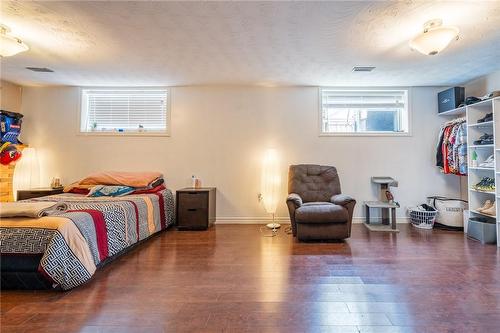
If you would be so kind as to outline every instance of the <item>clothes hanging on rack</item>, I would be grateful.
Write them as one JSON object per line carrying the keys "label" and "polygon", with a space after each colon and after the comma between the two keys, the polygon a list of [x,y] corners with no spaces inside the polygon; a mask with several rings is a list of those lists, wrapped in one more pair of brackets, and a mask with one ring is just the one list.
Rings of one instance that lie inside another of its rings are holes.
{"label": "clothes hanging on rack", "polygon": [[446,174],[467,175],[467,127],[465,118],[458,118],[444,124],[441,128],[439,135],[437,148],[436,149],[436,165],[440,168],[442,172]]}

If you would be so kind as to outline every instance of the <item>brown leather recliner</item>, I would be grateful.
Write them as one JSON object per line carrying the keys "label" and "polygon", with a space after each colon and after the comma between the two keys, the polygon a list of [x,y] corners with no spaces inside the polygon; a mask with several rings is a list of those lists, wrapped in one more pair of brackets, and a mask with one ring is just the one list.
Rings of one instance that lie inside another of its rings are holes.
{"label": "brown leather recliner", "polygon": [[309,165],[292,165],[289,169],[287,206],[289,210],[293,235],[302,241],[313,240],[327,240],[344,239],[350,237],[353,211],[357,201],[349,196],[341,194],[340,182],[336,168],[331,166]]}

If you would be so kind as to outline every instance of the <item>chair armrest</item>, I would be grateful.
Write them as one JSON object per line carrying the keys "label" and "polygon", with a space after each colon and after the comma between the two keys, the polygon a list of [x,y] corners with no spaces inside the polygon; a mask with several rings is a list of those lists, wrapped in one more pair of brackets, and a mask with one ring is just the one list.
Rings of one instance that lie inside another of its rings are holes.
{"label": "chair armrest", "polygon": [[354,208],[356,204],[356,200],[353,198],[347,195],[342,194],[338,194],[331,197],[331,202],[337,205],[339,205],[343,207],[347,210],[349,218],[348,223],[349,237],[351,232],[351,227],[354,209]]}
{"label": "chair armrest", "polygon": [[330,200],[333,203],[337,205],[344,206],[348,205],[350,203],[356,203],[356,200],[353,198],[347,195],[343,194],[336,194],[338,195],[333,195]]}
{"label": "chair armrest", "polygon": [[295,210],[301,206],[303,202],[301,198],[298,194],[294,193],[290,193],[287,198],[286,202],[288,207],[293,236],[296,236],[297,230],[295,220]]}
{"label": "chair armrest", "polygon": [[302,204],[303,203],[301,198],[298,194],[294,193],[290,193],[287,198],[287,205],[289,202],[294,204],[296,208],[300,207]]}

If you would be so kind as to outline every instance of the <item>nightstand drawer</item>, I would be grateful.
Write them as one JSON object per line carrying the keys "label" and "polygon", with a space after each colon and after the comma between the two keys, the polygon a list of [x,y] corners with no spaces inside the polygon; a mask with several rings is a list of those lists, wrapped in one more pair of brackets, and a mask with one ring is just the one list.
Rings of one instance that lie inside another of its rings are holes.
{"label": "nightstand drawer", "polygon": [[207,227],[208,213],[208,209],[198,208],[189,208],[178,211],[178,219],[177,224],[178,228],[199,229],[206,229]]}
{"label": "nightstand drawer", "polygon": [[205,209],[208,208],[208,192],[183,192],[179,194],[179,210],[187,209],[196,208],[201,208]]}

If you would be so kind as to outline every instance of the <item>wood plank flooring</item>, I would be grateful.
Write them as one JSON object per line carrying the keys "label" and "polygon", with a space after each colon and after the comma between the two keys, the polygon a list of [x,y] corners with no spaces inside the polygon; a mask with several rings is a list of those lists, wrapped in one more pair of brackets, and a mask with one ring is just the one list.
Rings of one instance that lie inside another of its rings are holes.
{"label": "wood plank flooring", "polygon": [[172,230],[163,233],[102,269],[90,283],[68,292],[40,291],[1,291],[1,332],[316,332],[369,333],[420,332],[498,332],[500,328],[500,253],[495,246],[485,246],[465,238],[462,233],[439,231],[422,231],[403,225],[399,234],[370,233],[361,225],[354,225],[352,238],[342,243],[298,243],[290,236],[282,232],[275,238],[263,238],[256,225],[220,225],[204,232],[179,232]]}

